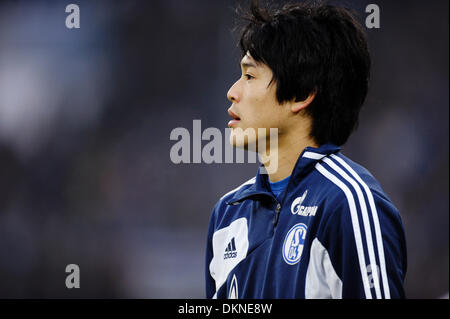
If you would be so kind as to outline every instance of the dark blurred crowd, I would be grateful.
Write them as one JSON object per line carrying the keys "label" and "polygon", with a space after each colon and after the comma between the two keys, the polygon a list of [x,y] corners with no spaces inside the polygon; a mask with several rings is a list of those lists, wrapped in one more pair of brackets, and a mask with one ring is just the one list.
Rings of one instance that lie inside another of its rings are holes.
{"label": "dark blurred crowd", "polygon": [[[79,29],[67,29],[64,23],[67,15],[64,1],[0,1],[0,298],[30,297],[197,298],[204,298],[204,251],[209,214],[219,197],[256,174],[257,164],[173,164],[170,159],[170,132],[177,127],[184,127],[191,131],[193,119],[201,119],[202,128],[216,127],[223,131],[228,121],[226,91],[239,75],[236,35],[232,33],[235,2],[198,0],[149,1],[77,1],[81,16]],[[379,181],[402,215],[408,246],[408,271],[405,285],[408,298],[448,298],[449,154],[448,1],[383,1],[346,1],[364,20],[366,4],[377,3],[381,10],[381,28],[367,30],[373,63],[370,92],[360,118],[359,128],[343,148],[343,153],[368,168]],[[65,267],[69,264],[80,265],[81,289],[67,289]]]}

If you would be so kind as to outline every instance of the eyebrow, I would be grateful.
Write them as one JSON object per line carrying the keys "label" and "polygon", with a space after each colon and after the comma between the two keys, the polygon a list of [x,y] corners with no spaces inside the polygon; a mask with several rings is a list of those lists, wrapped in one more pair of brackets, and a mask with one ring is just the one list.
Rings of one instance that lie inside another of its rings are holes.
{"label": "eyebrow", "polygon": [[256,64],[255,64],[251,62],[241,62],[240,65],[243,68],[247,68],[252,67],[256,68],[257,67]]}

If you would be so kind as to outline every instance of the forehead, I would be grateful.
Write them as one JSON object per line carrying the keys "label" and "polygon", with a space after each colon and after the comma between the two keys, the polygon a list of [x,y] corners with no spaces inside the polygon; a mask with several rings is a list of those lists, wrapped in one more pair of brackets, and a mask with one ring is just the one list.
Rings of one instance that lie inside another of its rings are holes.
{"label": "forehead", "polygon": [[240,62],[241,66],[248,66],[246,67],[252,66],[257,67],[257,63],[250,54],[248,51],[243,57]]}
{"label": "forehead", "polygon": [[261,62],[255,61],[254,59],[248,51],[243,57],[241,60],[240,64],[243,69],[250,68],[252,67],[261,70],[270,70],[268,66]]}

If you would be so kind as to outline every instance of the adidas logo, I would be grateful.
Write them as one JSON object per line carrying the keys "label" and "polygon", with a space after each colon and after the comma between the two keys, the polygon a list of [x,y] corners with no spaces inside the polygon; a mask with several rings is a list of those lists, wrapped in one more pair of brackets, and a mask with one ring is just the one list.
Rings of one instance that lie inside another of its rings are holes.
{"label": "adidas logo", "polygon": [[227,259],[232,258],[236,258],[237,254],[237,252],[235,244],[235,238],[233,237],[226,247],[224,256],[224,260]]}

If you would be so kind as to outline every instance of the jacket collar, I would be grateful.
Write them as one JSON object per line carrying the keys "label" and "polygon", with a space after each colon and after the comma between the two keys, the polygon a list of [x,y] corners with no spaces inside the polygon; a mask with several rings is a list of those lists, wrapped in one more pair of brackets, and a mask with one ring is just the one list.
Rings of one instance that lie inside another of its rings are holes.
{"label": "jacket collar", "polygon": [[[297,160],[290,179],[289,184],[299,184],[303,178],[305,176],[314,168],[315,164],[321,160],[322,158],[334,153],[338,153],[340,151],[340,147],[330,143],[324,144],[317,148],[311,147],[306,147],[302,152]],[[250,197],[265,196],[274,197],[270,189],[268,176],[265,172],[264,164],[261,164],[258,169],[255,182],[248,187],[236,191],[226,202],[227,204],[231,205],[238,204],[245,199]]]}

